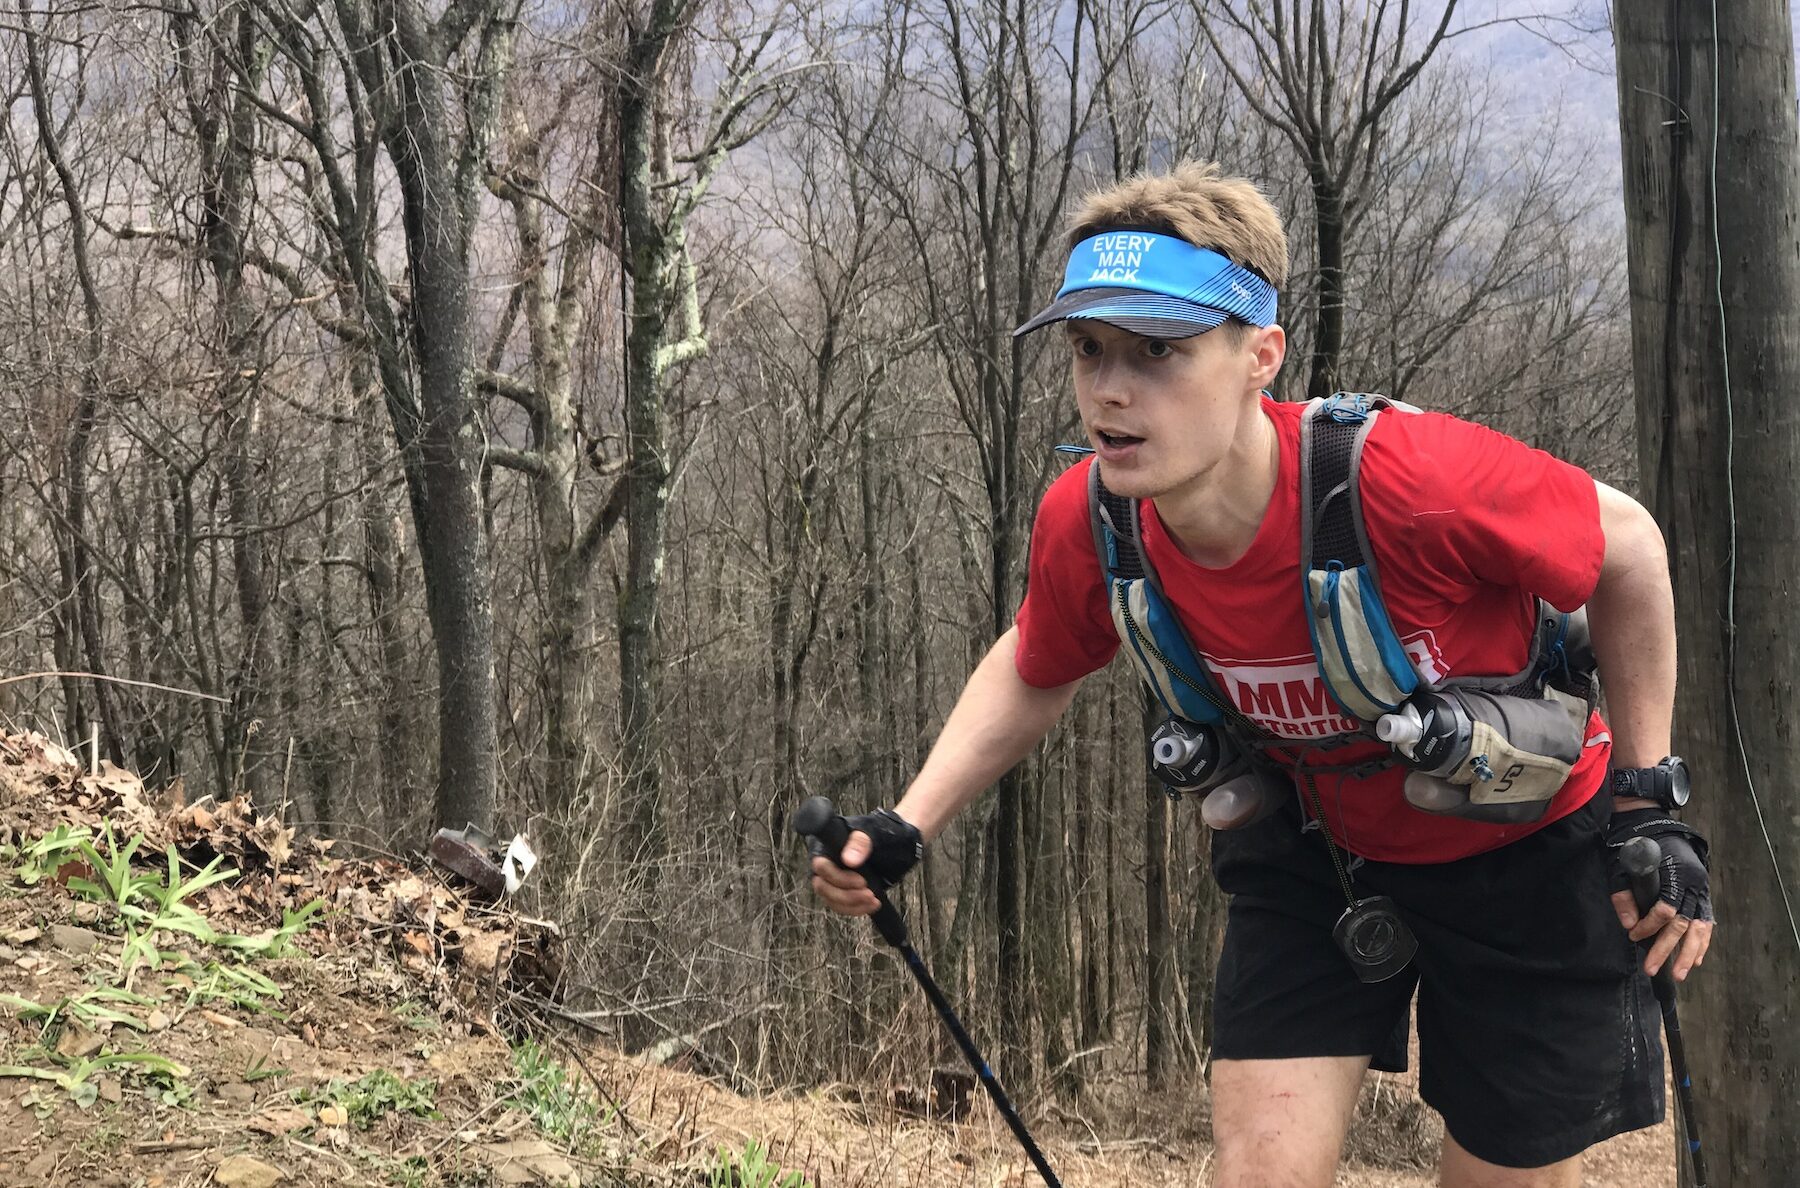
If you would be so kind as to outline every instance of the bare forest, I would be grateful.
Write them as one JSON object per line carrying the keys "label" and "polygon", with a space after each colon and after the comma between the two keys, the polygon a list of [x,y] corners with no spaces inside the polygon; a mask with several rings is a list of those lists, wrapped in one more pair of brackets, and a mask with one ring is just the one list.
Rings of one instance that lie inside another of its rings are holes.
{"label": "bare forest", "polygon": [[[851,812],[894,802],[971,667],[1018,607],[1035,501],[1078,432],[1061,339],[1010,334],[1056,288],[1066,211],[1086,188],[1185,157],[1212,158],[1260,183],[1288,218],[1295,265],[1281,313],[1292,343],[1278,398],[1352,387],[1475,417],[1634,488],[1630,342],[1618,206],[1558,126],[1505,127],[1458,8],[1123,0],[611,0],[568,6],[485,0],[176,0],[157,4],[20,2],[0,19],[0,507],[0,714],[198,797],[242,791],[289,823],[369,851],[416,852],[440,824],[529,834],[545,862],[522,897],[572,937],[563,1004],[633,1049],[672,1042],[734,1087],[916,1082],[947,1042],[887,950],[813,905],[786,813],[817,792]],[[1118,667],[1088,681],[1060,730],[935,847],[901,896],[926,959],[1022,1097],[1036,1104],[1200,1065],[1218,911],[1200,818],[1145,778],[1139,690]]]}

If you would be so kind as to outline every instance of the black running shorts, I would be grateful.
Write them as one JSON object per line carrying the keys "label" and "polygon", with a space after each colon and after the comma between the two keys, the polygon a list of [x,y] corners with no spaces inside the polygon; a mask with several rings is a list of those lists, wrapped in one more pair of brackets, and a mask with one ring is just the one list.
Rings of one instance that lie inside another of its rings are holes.
{"label": "black running shorts", "polygon": [[1472,858],[1427,866],[1364,861],[1353,873],[1356,895],[1390,895],[1419,942],[1409,968],[1384,983],[1361,983],[1331,935],[1347,903],[1320,832],[1301,832],[1299,811],[1284,811],[1246,829],[1213,833],[1212,860],[1218,883],[1231,897],[1214,1003],[1214,1058],[1249,1060],[1369,1054],[1376,1070],[1406,1069],[1409,1007],[1416,987],[1422,1099],[1441,1113],[1455,1141],[1481,1160],[1510,1167],[1539,1167],[1568,1158],[1606,1137],[1659,1122],[1665,1109],[1660,1018],[1641,960],[1610,905],[1603,833],[1612,802],[1601,792],[1585,807],[1523,839]]}

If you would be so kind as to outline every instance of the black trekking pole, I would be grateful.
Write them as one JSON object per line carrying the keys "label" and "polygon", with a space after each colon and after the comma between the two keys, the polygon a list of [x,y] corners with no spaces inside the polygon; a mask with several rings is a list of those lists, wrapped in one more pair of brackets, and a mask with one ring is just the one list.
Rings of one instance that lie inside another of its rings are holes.
{"label": "black trekking pole", "polygon": [[[1027,1130],[1017,1112],[935,981],[931,977],[910,942],[905,920],[886,896],[886,887],[877,879],[868,879],[880,905],[871,919],[880,935],[899,952],[1045,1183],[1052,1188],[1063,1187]],[[827,797],[817,796],[806,799],[790,818],[793,831],[812,840],[815,852],[837,862],[849,837],[849,826]]]}
{"label": "black trekking pole", "polygon": [[[1676,985],[1669,968],[1674,957],[1672,952],[1651,980],[1662,1013],[1676,1092],[1691,1162],[1695,1188],[1705,1188],[1706,1176],[1699,1131],[1694,1109],[1692,1085],[1676,1006]],[[1620,862],[1630,879],[1632,893],[1641,917],[1648,914],[1658,900],[1661,851],[1656,841],[1647,837],[1634,837],[1624,843],[1620,853]]]}

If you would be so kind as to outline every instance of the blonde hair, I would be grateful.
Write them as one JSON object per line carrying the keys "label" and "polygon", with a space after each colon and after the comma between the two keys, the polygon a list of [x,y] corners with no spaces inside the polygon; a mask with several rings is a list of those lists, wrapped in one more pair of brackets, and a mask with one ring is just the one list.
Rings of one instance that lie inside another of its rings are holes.
{"label": "blonde hair", "polygon": [[1279,214],[1252,182],[1240,177],[1226,177],[1216,163],[1184,161],[1162,175],[1145,173],[1085,196],[1072,218],[1067,238],[1069,248],[1102,231],[1131,228],[1172,234],[1196,246],[1212,249],[1260,275],[1279,290],[1287,278],[1288,254],[1286,238]]}

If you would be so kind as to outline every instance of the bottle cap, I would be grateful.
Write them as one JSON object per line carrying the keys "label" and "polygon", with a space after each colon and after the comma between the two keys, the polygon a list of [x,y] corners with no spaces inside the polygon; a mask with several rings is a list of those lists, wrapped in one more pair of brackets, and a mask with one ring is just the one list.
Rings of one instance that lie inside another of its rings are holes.
{"label": "bottle cap", "polygon": [[1170,733],[1157,738],[1153,744],[1152,755],[1157,764],[1167,767],[1177,767],[1183,765],[1196,755],[1200,748],[1199,740]]}
{"label": "bottle cap", "polygon": [[1398,746],[1411,746],[1423,737],[1423,725],[1416,712],[1409,705],[1401,712],[1387,714],[1378,719],[1375,726],[1376,735],[1381,741]]}

